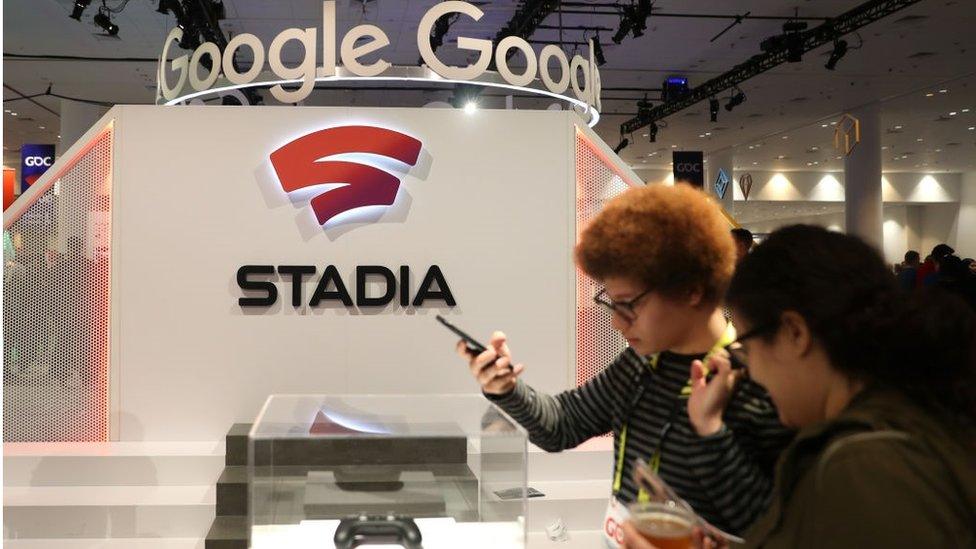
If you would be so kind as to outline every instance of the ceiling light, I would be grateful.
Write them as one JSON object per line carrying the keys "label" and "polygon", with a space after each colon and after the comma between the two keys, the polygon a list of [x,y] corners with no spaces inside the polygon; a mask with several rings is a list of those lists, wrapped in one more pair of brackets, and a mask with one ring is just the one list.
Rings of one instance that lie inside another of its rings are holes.
{"label": "ceiling light", "polygon": [[965,108],[960,111],[963,113],[967,113],[971,110],[967,108]]}
{"label": "ceiling light", "polygon": [[730,112],[736,107],[744,102],[746,98],[745,94],[740,90],[736,88],[734,93],[730,97],[728,101],[725,106],[725,109]]}
{"label": "ceiling light", "polygon": [[848,51],[848,43],[844,40],[834,40],[834,47],[826,64],[825,63],[825,68],[829,70],[835,70],[836,65],[840,60]]}
{"label": "ceiling light", "polygon": [[91,0],[76,0],[72,9],[72,13],[68,16],[71,18],[80,21],[81,16],[86,8],[91,4]]}
{"label": "ceiling light", "polygon": [[476,112],[478,107],[477,102],[473,101],[468,101],[464,106],[463,110],[467,114],[472,114]]}
{"label": "ceiling light", "polygon": [[782,139],[786,140],[787,139],[790,137],[788,135],[784,135],[783,137],[782,135]]}
{"label": "ceiling light", "polygon": [[597,34],[594,40],[593,45],[593,54],[596,62],[598,66],[603,66],[606,62],[606,61],[600,40],[599,34]]}
{"label": "ceiling light", "polygon": [[947,93],[948,90],[946,89],[941,89],[940,88],[939,93]]}
{"label": "ceiling light", "polygon": [[917,138],[916,141],[919,142],[923,142],[923,138]]}
{"label": "ceiling light", "polygon": [[611,39],[616,44],[620,44],[625,37],[630,32],[632,24],[629,16],[626,11],[621,17],[618,29]]}
{"label": "ceiling light", "polygon": [[18,116],[18,113],[14,112],[9,113],[13,116]]}
{"label": "ceiling light", "polygon": [[893,127],[896,130],[900,130],[904,127],[900,125],[897,125]]}
{"label": "ceiling light", "polygon": [[[677,145],[671,145],[671,148],[677,148]],[[970,129],[972,129],[971,127]]]}
{"label": "ceiling light", "polygon": [[930,92],[925,94],[926,97],[933,97],[934,95],[935,94]]}
{"label": "ceiling light", "polygon": [[837,122],[835,121],[833,122],[831,122],[830,125],[833,126],[837,125]]}
{"label": "ceiling light", "polygon": [[618,154],[625,148],[629,145],[629,139],[625,137],[624,137],[613,150],[617,154]]}
{"label": "ceiling light", "polygon": [[119,27],[112,22],[107,11],[98,11],[100,12],[94,16],[94,23],[105,31],[109,36],[116,36],[119,31]]}
{"label": "ceiling light", "polygon": [[823,128],[827,128],[828,126],[829,125],[825,123],[820,126]]}
{"label": "ceiling light", "polygon": [[887,150],[888,148],[888,146],[882,146],[881,149],[883,150]]}
{"label": "ceiling light", "polygon": [[967,129],[970,131],[976,130],[976,126],[971,126]]}

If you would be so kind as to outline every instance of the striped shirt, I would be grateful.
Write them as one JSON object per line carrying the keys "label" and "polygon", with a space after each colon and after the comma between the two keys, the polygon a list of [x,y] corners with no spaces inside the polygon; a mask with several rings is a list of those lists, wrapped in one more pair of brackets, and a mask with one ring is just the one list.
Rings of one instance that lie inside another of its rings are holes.
{"label": "striped shirt", "polygon": [[[636,457],[649,461],[660,439],[663,428],[673,416],[672,425],[661,447],[660,476],[703,517],[717,527],[731,533],[741,534],[765,511],[771,494],[774,465],[782,449],[790,442],[794,433],[779,424],[777,412],[764,388],[746,378],[740,380],[723,416],[724,425],[718,433],[704,437],[699,436],[690,423],[685,400],[681,400],[675,410],[675,398],[688,383],[691,363],[705,355],[680,355],[668,352],[661,353],[655,370],[647,362],[629,348],[602,372],[582,386],[553,396],[537,392],[519,379],[514,390],[504,395],[485,395],[527,429],[532,443],[547,451],[556,452],[575,447],[590,438],[610,432],[614,435],[614,474],[619,453],[621,428],[628,424],[621,488],[616,497],[624,503],[635,501],[638,489],[631,473]],[[642,383],[645,389],[632,411],[628,410]]]}

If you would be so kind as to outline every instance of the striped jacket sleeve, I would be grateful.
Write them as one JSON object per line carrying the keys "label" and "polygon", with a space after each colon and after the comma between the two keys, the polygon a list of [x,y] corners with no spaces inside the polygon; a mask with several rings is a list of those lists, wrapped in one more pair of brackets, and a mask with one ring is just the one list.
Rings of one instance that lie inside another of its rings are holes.
{"label": "striped jacket sleeve", "polygon": [[700,439],[699,453],[694,460],[693,468],[702,488],[733,532],[743,532],[767,509],[771,496],[775,463],[781,451],[789,444],[795,432],[780,424],[777,411],[763,388],[753,382],[746,380],[740,384],[723,417],[725,423],[718,433]]}
{"label": "striped jacket sleeve", "polygon": [[591,438],[611,431],[615,405],[619,406],[620,396],[628,393],[639,359],[628,350],[623,353],[602,372],[580,387],[562,392],[554,396],[537,391],[519,379],[514,390],[504,395],[485,395],[500,407],[528,431],[530,441],[544,450],[554,452],[572,448]]}

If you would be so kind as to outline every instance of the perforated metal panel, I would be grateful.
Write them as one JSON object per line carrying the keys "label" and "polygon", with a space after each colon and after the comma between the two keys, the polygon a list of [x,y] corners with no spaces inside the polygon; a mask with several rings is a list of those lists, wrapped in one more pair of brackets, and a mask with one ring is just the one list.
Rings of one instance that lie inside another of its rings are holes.
{"label": "perforated metal panel", "polygon": [[[577,385],[582,385],[603,370],[626,346],[626,341],[611,327],[611,314],[594,303],[593,297],[598,289],[596,283],[581,271],[577,269]],[[577,216],[577,243],[580,233],[592,217],[598,213],[606,201],[627,189],[628,185],[600,156],[594,147],[583,134],[578,132],[576,146]]]}
{"label": "perforated metal panel", "polygon": [[5,441],[103,441],[108,439],[108,404],[110,249],[110,208],[112,133],[108,128],[69,169],[4,231],[3,325],[3,424]]}

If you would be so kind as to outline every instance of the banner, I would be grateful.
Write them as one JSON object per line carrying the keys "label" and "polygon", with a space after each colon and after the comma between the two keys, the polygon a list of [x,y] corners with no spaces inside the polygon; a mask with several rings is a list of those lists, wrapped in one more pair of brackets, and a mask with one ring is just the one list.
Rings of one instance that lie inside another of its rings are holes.
{"label": "banner", "polygon": [[15,182],[16,184],[15,170],[8,168],[3,168],[3,209],[5,210],[12,204],[15,199]]}
{"label": "banner", "polygon": [[21,150],[22,154],[21,171],[21,194],[25,192],[37,179],[41,177],[54,162],[55,156],[55,145],[51,144],[24,144]]}
{"label": "banner", "polygon": [[675,151],[673,154],[673,173],[675,183],[682,182],[687,183],[699,189],[704,189],[704,172],[703,151]]}

